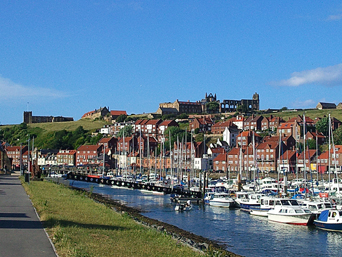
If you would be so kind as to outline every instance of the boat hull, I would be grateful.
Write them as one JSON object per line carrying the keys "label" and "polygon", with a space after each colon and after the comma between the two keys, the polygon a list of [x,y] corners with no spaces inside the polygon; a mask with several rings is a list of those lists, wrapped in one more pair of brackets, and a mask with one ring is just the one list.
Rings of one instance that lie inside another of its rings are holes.
{"label": "boat hull", "polygon": [[251,215],[264,217],[268,217],[268,209],[267,211],[257,210],[251,209],[250,212]]}
{"label": "boat hull", "polygon": [[224,207],[228,208],[233,207],[234,202],[232,201],[220,201],[210,200],[209,203],[210,206],[223,207]]}
{"label": "boat hull", "polygon": [[258,203],[251,204],[251,203],[240,202],[239,207],[240,205],[240,208],[248,210],[256,209],[260,209],[260,204]]}
{"label": "boat hull", "polygon": [[306,214],[304,215],[281,215],[268,212],[268,220],[274,222],[289,224],[294,225],[298,225],[307,226],[310,217],[311,216]]}
{"label": "boat hull", "polygon": [[320,229],[325,230],[331,231],[342,232],[342,223],[332,223],[324,222],[316,220],[315,219],[314,224],[315,226]]}

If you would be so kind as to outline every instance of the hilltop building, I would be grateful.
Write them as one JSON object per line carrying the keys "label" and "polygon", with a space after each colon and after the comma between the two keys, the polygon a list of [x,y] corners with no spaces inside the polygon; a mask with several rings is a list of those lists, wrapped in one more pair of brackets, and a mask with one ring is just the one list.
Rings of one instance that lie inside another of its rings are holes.
{"label": "hilltop building", "polygon": [[254,111],[259,110],[260,103],[259,100],[259,94],[255,93],[251,99],[233,100],[221,100],[223,101],[217,100],[216,93],[214,96],[211,92],[209,95],[206,92],[205,98],[200,101],[193,102],[187,101],[179,101],[178,98],[175,102],[161,103],[160,102],[159,107],[156,113],[161,115],[174,114],[176,115],[185,113],[186,114],[196,114],[207,113],[209,112],[208,107],[208,103],[215,102],[219,104],[219,108],[218,112],[223,113],[236,112],[238,107],[242,105],[246,106],[248,111]]}
{"label": "hilltop building", "polygon": [[52,116],[32,116],[32,111],[24,111],[23,120],[23,122],[28,124],[33,123],[39,123],[58,122],[73,121],[75,120],[71,117],[67,117],[57,116],[56,117]]}
{"label": "hilltop building", "polygon": [[336,109],[336,105],[335,103],[331,103],[319,102],[316,107],[316,109],[322,110],[323,109]]}
{"label": "hilltop building", "polygon": [[98,109],[96,109],[88,112],[84,114],[81,118],[82,119],[86,118],[90,119],[94,119],[93,120],[97,118],[104,117],[108,114],[108,115],[110,114],[109,107],[108,108],[106,107],[101,107]]}

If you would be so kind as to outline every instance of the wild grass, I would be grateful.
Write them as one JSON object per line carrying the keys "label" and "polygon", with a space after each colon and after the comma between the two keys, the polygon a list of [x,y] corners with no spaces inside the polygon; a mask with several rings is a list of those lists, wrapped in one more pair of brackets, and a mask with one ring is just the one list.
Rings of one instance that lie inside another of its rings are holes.
{"label": "wild grass", "polygon": [[312,109],[306,109],[308,110],[292,111],[287,111],[274,113],[266,114],[261,114],[261,115],[266,117],[272,115],[281,117],[286,121],[291,118],[295,117],[299,115],[302,116],[304,113],[306,117],[309,117],[314,120],[316,118],[321,118],[325,116],[331,115],[331,117],[334,117],[339,120],[342,121],[342,110],[338,109],[328,109],[324,110]]}
{"label": "wild grass", "polygon": [[34,206],[39,214],[45,228],[55,246],[59,256],[83,257],[88,256],[149,256],[204,256],[200,253],[194,251],[190,248],[178,243],[166,234],[138,224],[131,219],[128,215],[116,213],[111,209],[102,204],[94,202],[84,193],[80,193],[60,185],[45,181],[31,181],[29,184],[23,183],[24,188],[29,195],[32,201]]}
{"label": "wild grass", "polygon": [[97,120],[95,121],[87,119],[83,119],[76,121],[64,122],[44,123],[36,123],[28,124],[28,127],[33,128],[37,127],[40,128],[46,132],[65,130],[69,131],[73,131],[80,126],[81,126],[86,130],[95,130],[100,128],[104,125],[109,123],[108,122],[101,120]]}

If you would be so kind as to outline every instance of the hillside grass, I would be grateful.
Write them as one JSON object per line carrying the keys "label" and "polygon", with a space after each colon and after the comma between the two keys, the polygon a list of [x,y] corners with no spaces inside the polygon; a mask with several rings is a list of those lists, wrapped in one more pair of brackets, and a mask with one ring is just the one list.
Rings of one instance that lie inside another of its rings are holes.
{"label": "hillside grass", "polygon": [[82,193],[70,189],[62,185],[58,185],[47,181],[32,181],[28,184],[22,181],[23,185],[39,215],[48,234],[55,246],[57,252],[60,257],[93,256],[99,256],[103,257],[110,256],[146,256],[150,257],[157,256],[204,256],[199,252],[195,251],[189,247],[178,243],[168,235],[153,229],[146,227],[135,222],[132,218],[127,215],[118,213],[102,204],[98,203],[87,197],[87,193]]}
{"label": "hillside grass", "polygon": [[63,122],[42,123],[35,123],[27,124],[29,128],[39,128],[46,132],[56,131],[65,130],[69,131],[73,131],[80,126],[81,126],[86,130],[95,131],[95,130],[100,128],[104,125],[109,124],[108,122],[101,120],[95,120],[85,119],[81,119],[77,121]]}
{"label": "hillside grass", "polygon": [[321,118],[325,116],[331,115],[331,117],[334,117],[339,120],[342,121],[342,110],[336,109],[319,110],[317,109],[308,109],[306,110],[294,111],[274,112],[276,113],[259,114],[265,117],[267,117],[271,115],[279,117],[281,117],[286,121],[291,118],[298,116],[298,115],[302,116],[304,113],[306,117],[309,117],[314,120],[316,118]]}

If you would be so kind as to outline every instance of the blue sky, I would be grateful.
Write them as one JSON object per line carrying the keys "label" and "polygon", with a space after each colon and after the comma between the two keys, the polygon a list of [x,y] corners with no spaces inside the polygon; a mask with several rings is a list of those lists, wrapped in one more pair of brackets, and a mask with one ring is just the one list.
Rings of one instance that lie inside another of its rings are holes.
{"label": "blue sky", "polygon": [[86,112],[106,106],[113,110],[126,110],[128,114],[155,112],[161,102],[172,102],[177,99],[195,101],[203,99],[206,93],[216,94],[218,100],[233,99],[251,99],[255,92],[260,93],[260,109],[275,108],[314,108],[320,101],[337,103],[342,102],[341,88],[342,84],[342,1],[191,1],[178,0],[168,1],[132,1],[128,0],[110,1],[99,0],[93,1],[78,0],[68,1],[57,1],[29,0],[25,1],[3,0],[0,4],[0,124],[20,124],[23,120],[23,112],[29,110],[38,116],[67,116],[78,120]]}

